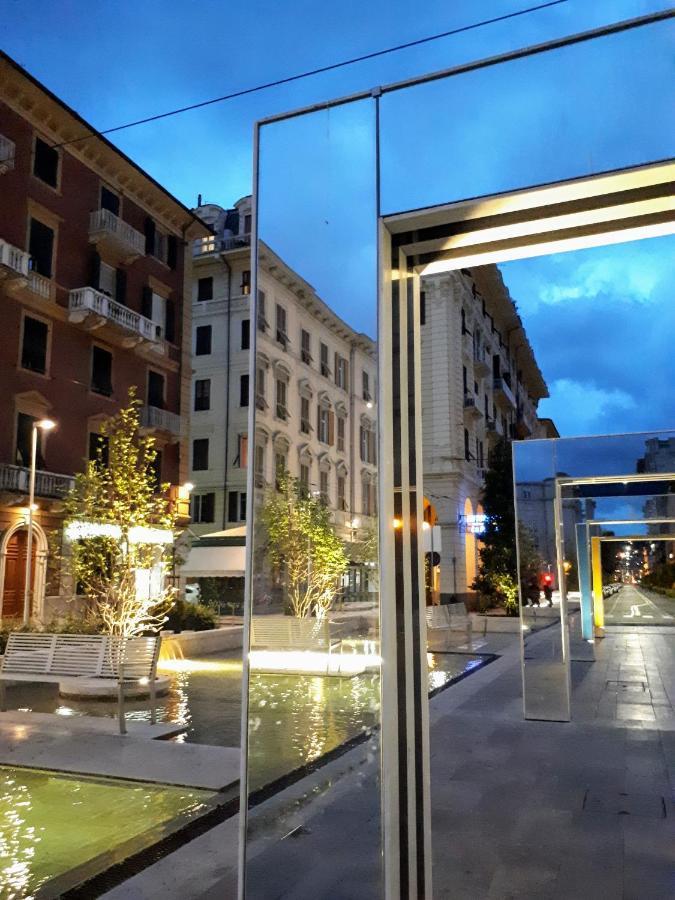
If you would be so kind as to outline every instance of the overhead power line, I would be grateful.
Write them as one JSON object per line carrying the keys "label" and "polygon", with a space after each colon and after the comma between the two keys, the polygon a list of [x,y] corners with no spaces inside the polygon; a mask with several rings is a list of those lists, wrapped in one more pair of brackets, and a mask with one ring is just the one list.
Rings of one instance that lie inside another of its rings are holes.
{"label": "overhead power line", "polygon": [[100,135],[106,135],[130,128],[175,116],[191,111],[297,81],[362,62],[459,34],[533,13],[548,8],[568,2],[568,0],[550,0],[537,5],[455,28],[439,33],[323,66],[247,88],[214,98],[167,111],[96,132],[94,135],[88,135],[53,145],[56,148],[76,144]]}

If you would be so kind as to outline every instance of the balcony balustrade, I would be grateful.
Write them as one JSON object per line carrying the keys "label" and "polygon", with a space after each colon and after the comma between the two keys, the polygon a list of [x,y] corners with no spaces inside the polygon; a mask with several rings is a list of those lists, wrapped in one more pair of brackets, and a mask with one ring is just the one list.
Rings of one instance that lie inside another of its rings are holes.
{"label": "balcony balustrade", "polygon": [[493,379],[493,389],[495,401],[499,403],[507,408],[515,410],[517,406],[515,397],[510,387],[503,377]]}
{"label": "balcony balustrade", "polygon": [[[36,472],[35,489],[35,496],[56,499],[64,497],[73,486],[74,480],[72,476],[39,470]],[[26,467],[6,464],[0,464],[0,490],[29,495],[29,488],[30,470]]]}
{"label": "balcony balustrade", "polygon": [[29,262],[30,258],[28,253],[20,249],[5,241],[0,239],[0,277],[11,279],[18,278],[22,278],[27,279],[29,272]]}
{"label": "balcony balustrade", "polygon": [[117,262],[129,262],[136,258],[145,254],[145,236],[107,209],[97,209],[90,214],[89,227],[89,240],[107,251],[108,255],[112,255]]}
{"label": "balcony balustrade", "polygon": [[470,418],[477,419],[481,417],[483,413],[478,404],[475,396],[469,393],[465,393],[463,402],[464,414],[466,418]]}
{"label": "balcony balustrade", "polygon": [[481,347],[482,348],[474,348],[473,366],[475,375],[479,378],[489,375],[491,370],[492,365],[490,356],[486,353],[485,349]]}
{"label": "balcony balustrade", "polygon": [[107,295],[91,287],[84,287],[70,291],[69,297],[69,320],[75,324],[79,324],[87,330],[100,330],[105,333],[107,338],[121,346],[128,348],[143,343],[156,352],[163,353],[164,347],[157,325],[142,315],[115,301]]}
{"label": "balcony balustrade", "polygon": [[140,408],[140,426],[153,431],[162,432],[176,438],[180,437],[181,429],[181,419],[179,415],[173,412],[150,405],[147,405]]}
{"label": "balcony balustrade", "polygon": [[15,145],[13,141],[1,134],[0,135],[0,176],[14,169],[15,165]]}

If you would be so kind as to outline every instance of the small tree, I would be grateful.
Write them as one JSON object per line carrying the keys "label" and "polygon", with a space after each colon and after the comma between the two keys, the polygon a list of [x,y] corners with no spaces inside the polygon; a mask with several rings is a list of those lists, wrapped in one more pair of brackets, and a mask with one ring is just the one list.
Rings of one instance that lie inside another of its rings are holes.
{"label": "small tree", "polygon": [[331,606],[339,586],[339,581],[349,564],[343,545],[332,527],[329,511],[320,500],[308,494],[296,479],[284,472],[278,474],[276,487],[268,489],[261,511],[261,519],[267,535],[267,550],[270,563],[283,571],[289,607],[294,617],[305,618],[314,613],[319,617],[323,616]]}
{"label": "small tree", "polygon": [[[140,432],[139,405],[134,389],[129,390],[128,405],[103,424],[95,459],[88,462],[84,472],[76,476],[74,486],[65,499],[66,526],[78,523],[82,536],[73,540],[64,561],[80,590],[88,597],[107,632],[127,637],[160,628],[173,601],[174,590],[166,586],[164,577],[152,578],[151,572],[159,573],[170,561],[171,545],[131,540],[131,530],[138,527],[174,529],[175,516],[167,496],[169,485],[158,485],[154,468],[157,456],[153,438]],[[109,535],[100,534],[105,526],[109,526]]]}
{"label": "small tree", "polygon": [[480,593],[482,609],[501,604],[509,614],[517,614],[517,565],[511,446],[509,442],[502,438],[495,446],[489,456],[489,467],[486,473],[482,499],[486,522],[479,555],[479,572],[471,587]]}

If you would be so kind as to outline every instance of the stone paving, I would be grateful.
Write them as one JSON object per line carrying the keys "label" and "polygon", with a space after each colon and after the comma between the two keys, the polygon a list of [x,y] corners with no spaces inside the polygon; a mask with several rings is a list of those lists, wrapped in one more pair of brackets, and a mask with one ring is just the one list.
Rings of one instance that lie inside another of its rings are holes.
{"label": "stone paving", "polygon": [[[433,859],[434,898],[458,900],[661,900],[675,896],[675,628],[612,628],[596,646],[596,662],[573,662],[573,723],[523,722],[518,639],[495,634],[484,649],[500,651],[502,658],[431,699]],[[375,760],[355,768],[352,776],[336,780],[330,767],[298,791],[273,798],[253,813],[247,896],[253,900],[370,900],[382,897],[379,846],[380,800]],[[113,898],[228,898],[234,896],[236,877],[236,832],[234,819],[200,837],[111,893]]]}

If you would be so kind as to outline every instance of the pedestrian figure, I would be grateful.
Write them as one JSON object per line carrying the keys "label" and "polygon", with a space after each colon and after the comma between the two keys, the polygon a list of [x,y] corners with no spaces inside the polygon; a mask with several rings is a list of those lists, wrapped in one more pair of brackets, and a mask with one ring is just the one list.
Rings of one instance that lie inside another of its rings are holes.
{"label": "pedestrian figure", "polygon": [[543,588],[545,599],[547,600],[549,607],[553,607],[552,594],[553,592],[550,584],[546,583]]}

